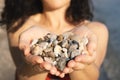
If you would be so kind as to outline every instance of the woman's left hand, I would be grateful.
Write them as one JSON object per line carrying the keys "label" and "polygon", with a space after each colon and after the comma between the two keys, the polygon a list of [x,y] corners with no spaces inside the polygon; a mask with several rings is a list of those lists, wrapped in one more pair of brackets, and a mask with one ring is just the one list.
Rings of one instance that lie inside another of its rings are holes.
{"label": "woman's left hand", "polygon": [[78,70],[82,70],[88,66],[89,65],[93,64],[95,62],[96,58],[96,54],[97,42],[97,38],[95,34],[88,28],[85,26],[80,26],[82,27],[78,27],[72,30],[71,32],[72,32],[80,36],[80,38],[84,37],[84,36],[88,38],[88,43],[86,47],[87,47],[87,51],[86,49],[85,54],[77,56],[72,60],[69,61],[66,68],[64,69],[63,73],[65,74],[70,73],[77,70],[78,72]]}

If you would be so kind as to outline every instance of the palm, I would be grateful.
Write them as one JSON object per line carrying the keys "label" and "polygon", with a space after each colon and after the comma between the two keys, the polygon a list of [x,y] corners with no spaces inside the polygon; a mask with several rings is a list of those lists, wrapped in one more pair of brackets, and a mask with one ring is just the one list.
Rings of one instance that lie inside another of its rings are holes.
{"label": "palm", "polygon": [[72,71],[81,69],[85,68],[86,65],[89,64],[93,63],[95,61],[96,55],[96,50],[97,40],[96,36],[90,29],[85,26],[79,26],[81,27],[77,27],[74,29],[70,31],[77,35],[81,38],[86,37],[88,38],[87,51],[86,50],[87,55],[83,55],[75,56],[77,57],[73,60],[70,60],[68,63],[68,67],[63,71],[66,73],[71,73],[68,71]]}

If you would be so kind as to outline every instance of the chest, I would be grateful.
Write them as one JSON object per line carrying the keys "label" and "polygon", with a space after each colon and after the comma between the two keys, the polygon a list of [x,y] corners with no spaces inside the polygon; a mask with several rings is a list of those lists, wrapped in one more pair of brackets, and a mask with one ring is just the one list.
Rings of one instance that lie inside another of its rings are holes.
{"label": "chest", "polygon": [[[61,29],[54,29],[50,28],[52,29],[47,28],[43,29],[39,28],[34,30],[35,29],[30,29],[30,31],[29,28],[23,28],[22,28],[17,31],[13,33],[12,32],[8,33],[8,37],[10,45],[10,46],[17,47],[19,44],[19,39],[21,35],[21,33],[25,32],[27,29],[28,29],[29,30],[27,35],[26,37],[28,37],[30,35],[34,34],[42,37],[46,34],[49,33],[53,33],[57,35],[61,34],[67,31],[69,31],[74,28],[71,27],[65,27]],[[37,27],[38,27],[38,26],[37,25]]]}

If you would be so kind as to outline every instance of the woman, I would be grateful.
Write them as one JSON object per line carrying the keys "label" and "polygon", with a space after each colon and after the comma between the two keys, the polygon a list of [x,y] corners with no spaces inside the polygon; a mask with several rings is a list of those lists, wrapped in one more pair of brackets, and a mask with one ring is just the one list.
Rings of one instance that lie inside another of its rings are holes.
{"label": "woman", "polygon": [[[24,0],[5,0],[6,5],[3,12],[2,17],[3,23],[7,25],[8,37],[9,38],[10,50],[17,68],[16,73],[16,80],[50,80],[54,79],[67,80],[97,80],[99,76],[99,70],[102,63],[104,59],[106,52],[107,45],[108,39],[108,32],[106,28],[102,23],[96,22],[91,22],[92,14],[90,9],[89,2],[91,0],[28,0],[30,1]],[[70,60],[65,68],[62,72],[57,70],[56,67],[48,63],[43,61],[41,57],[31,55],[29,46],[31,41],[32,40],[36,38],[43,37],[46,33],[50,32],[55,34],[58,35],[68,31],[72,32],[74,33],[80,36],[80,37],[87,36],[87,37],[89,41],[87,45],[87,53],[86,55],[82,55],[76,56],[74,60]]]}

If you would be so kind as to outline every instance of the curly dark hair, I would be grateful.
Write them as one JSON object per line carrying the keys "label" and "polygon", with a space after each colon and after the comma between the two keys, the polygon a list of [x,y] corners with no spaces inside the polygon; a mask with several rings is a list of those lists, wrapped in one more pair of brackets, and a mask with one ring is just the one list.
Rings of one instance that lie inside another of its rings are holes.
{"label": "curly dark hair", "polygon": [[[2,15],[2,24],[6,24],[7,26],[7,31],[17,20],[18,24],[15,26],[15,30],[19,29],[19,27],[23,25],[26,20],[32,15],[39,13],[42,13],[43,11],[42,3],[41,0],[5,0],[5,5]],[[70,5],[66,11],[66,17],[65,17],[67,21],[73,24],[76,24],[81,22],[85,20],[91,20],[93,16],[92,13],[90,6],[90,1],[92,0],[71,0],[71,4]]]}

